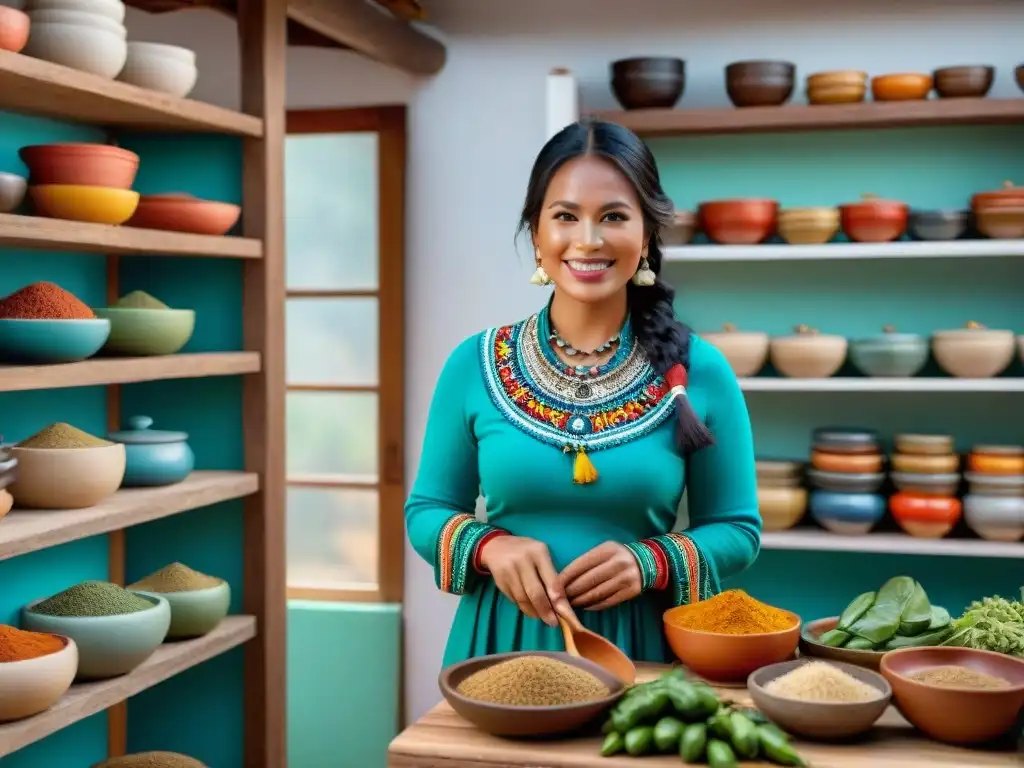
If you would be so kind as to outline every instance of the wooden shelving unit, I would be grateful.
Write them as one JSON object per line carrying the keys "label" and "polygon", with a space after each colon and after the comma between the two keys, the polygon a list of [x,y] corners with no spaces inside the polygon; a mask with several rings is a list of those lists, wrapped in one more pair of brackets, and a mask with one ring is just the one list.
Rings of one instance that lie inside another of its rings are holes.
{"label": "wooden shelving unit", "polygon": [[838,551],[884,554],[935,555],[992,558],[1024,559],[1024,546],[1019,542],[1003,542],[960,538],[930,539],[914,537],[900,533],[873,533],[845,536],[820,530],[795,528],[785,531],[762,533],[761,544],[763,549],[784,550]]}

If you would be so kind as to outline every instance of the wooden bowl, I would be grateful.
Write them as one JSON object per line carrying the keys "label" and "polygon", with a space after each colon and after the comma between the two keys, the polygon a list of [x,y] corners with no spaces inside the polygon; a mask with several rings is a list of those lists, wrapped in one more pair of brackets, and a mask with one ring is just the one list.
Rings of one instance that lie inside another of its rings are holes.
{"label": "wooden bowl", "polygon": [[777,227],[779,235],[789,244],[798,245],[823,244],[832,240],[839,230],[840,218],[838,209],[826,207],[814,207],[810,208],[795,208],[779,210],[777,217]]}
{"label": "wooden bowl", "polygon": [[875,76],[871,81],[872,97],[877,101],[894,101],[925,100],[934,85],[931,74],[909,73],[901,73]]}
{"label": "wooden bowl", "polygon": [[940,97],[947,98],[977,98],[986,96],[991,89],[994,81],[995,67],[978,65],[979,66],[956,66],[937,69],[932,74],[935,90]]}
{"label": "wooden bowl", "polygon": [[851,241],[878,243],[895,241],[906,231],[909,212],[909,207],[905,203],[880,199],[872,194],[864,194],[860,201],[840,206],[841,225],[844,232]]}
{"label": "wooden bowl", "polygon": [[683,94],[685,87],[685,60],[669,57],[639,57],[615,61],[610,65],[611,87],[616,98],[625,109],[673,108]]}
{"label": "wooden bowl", "polygon": [[782,531],[793,527],[804,517],[807,507],[807,490],[800,487],[764,487],[759,480],[757,491],[758,506],[762,521],[762,527],[764,531]]}
{"label": "wooden bowl", "polygon": [[241,211],[240,206],[229,203],[204,200],[185,194],[143,195],[134,214],[128,222],[129,226],[143,228],[218,236],[226,234],[237,222]]}
{"label": "wooden bowl", "polygon": [[793,93],[796,67],[793,63],[782,61],[739,61],[727,65],[725,69],[726,90],[731,101],[737,107],[766,106],[779,106],[787,102]]}
{"label": "wooden bowl", "polygon": [[[560,652],[527,651],[491,655],[470,659],[441,670],[438,681],[441,693],[456,713],[483,731],[492,735],[507,737],[529,737],[558,735],[578,730],[599,717],[616,703],[625,691],[625,686],[619,679],[595,663]],[[504,661],[523,656],[546,656],[584,670],[595,676],[609,688],[609,695],[599,700],[562,706],[515,707],[472,700],[458,693],[457,688],[471,674]]]}
{"label": "wooden bowl", "polygon": [[805,625],[802,630],[799,645],[801,657],[807,656],[845,663],[872,670],[878,670],[884,651],[849,649],[838,647],[832,647],[820,642],[820,637],[837,626],[839,622],[839,616],[834,616],[816,620]]}
{"label": "wooden bowl", "polygon": [[835,374],[846,359],[848,344],[844,337],[835,335],[820,335],[816,329],[798,325],[794,335],[772,338],[770,342],[770,358],[773,365],[783,376],[794,378],[828,378]]}
{"label": "wooden bowl", "polygon": [[904,491],[900,491],[889,498],[889,509],[900,528],[910,535],[919,538],[937,539],[946,536],[959,521],[962,515],[962,506],[960,500],[952,496],[935,496]]}
{"label": "wooden bowl", "polygon": [[[953,647],[904,648],[886,653],[881,662],[880,671],[892,687],[894,703],[908,721],[936,741],[962,745],[986,742],[1001,736],[1014,727],[1024,704],[1024,661],[1000,653]],[[936,666],[960,666],[1008,680],[1012,684],[1005,688],[983,690],[935,686],[914,680],[911,676]]]}
{"label": "wooden bowl", "polygon": [[980,323],[970,321],[961,329],[935,331],[932,340],[932,351],[937,363],[946,373],[959,378],[990,378],[999,375],[1012,363],[1015,351],[1015,339],[1012,331],[988,329]]}
{"label": "wooden bowl", "polygon": [[737,377],[748,377],[757,375],[764,366],[767,360],[769,345],[769,335],[763,332],[739,332],[732,323],[725,323],[721,332],[708,332],[700,334],[701,338],[716,347],[725,357]]}
{"label": "wooden bowl", "polygon": [[26,146],[19,149],[19,156],[30,171],[30,182],[35,185],[52,184],[76,185],[127,190],[131,188],[137,174],[140,159],[136,153],[119,147],[95,143],[58,143]]}
{"label": "wooden bowl", "polygon": [[750,245],[757,244],[768,238],[775,230],[778,203],[774,200],[749,198],[745,199],[718,200],[701,203],[698,210],[702,231],[713,241],[720,244],[739,245]]}
{"label": "wooden bowl", "polygon": [[846,85],[824,86],[808,87],[807,92],[807,97],[809,104],[814,105],[847,104],[864,102],[866,95],[866,85],[862,84],[856,85]]}
{"label": "wooden bowl", "polygon": [[19,720],[38,714],[50,708],[68,691],[76,675],[79,660],[77,644],[69,638],[58,636],[64,643],[63,649],[40,657],[26,660],[0,663],[0,722]]}
{"label": "wooden bowl", "polygon": [[853,70],[839,70],[814,73],[808,76],[806,80],[807,89],[843,86],[866,86],[868,79],[868,75],[865,71]]}
{"label": "wooden bowl", "polygon": [[0,49],[18,53],[22,51],[26,45],[29,37],[30,27],[30,17],[22,11],[14,8],[3,6],[0,10]]}

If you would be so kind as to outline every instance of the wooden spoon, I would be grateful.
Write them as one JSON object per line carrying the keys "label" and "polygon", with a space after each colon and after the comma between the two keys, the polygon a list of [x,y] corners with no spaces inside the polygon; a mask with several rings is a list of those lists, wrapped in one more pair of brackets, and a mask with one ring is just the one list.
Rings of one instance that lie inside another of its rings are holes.
{"label": "wooden spoon", "polygon": [[567,653],[574,656],[586,659],[602,667],[614,675],[627,685],[631,685],[635,682],[636,670],[635,666],[628,656],[612,642],[600,635],[584,627],[576,616],[570,612],[568,616],[558,615],[558,619],[563,635]]}

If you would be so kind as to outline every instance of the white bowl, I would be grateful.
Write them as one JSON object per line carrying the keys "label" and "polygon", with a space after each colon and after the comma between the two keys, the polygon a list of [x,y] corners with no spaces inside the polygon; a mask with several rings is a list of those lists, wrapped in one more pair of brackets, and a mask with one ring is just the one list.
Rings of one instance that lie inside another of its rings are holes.
{"label": "white bowl", "polygon": [[25,6],[25,10],[30,13],[39,10],[62,10],[86,12],[103,16],[117,23],[123,23],[126,11],[126,5],[119,0],[29,0]]}
{"label": "white bowl", "polygon": [[119,442],[106,446],[83,448],[27,448],[11,447],[10,454],[18,459],[18,477],[9,489],[18,507],[42,509],[79,509],[91,507],[115,493],[123,481],[126,465],[125,446]]}
{"label": "white bowl", "polygon": [[0,172],[0,213],[10,213],[19,207],[24,199],[27,188],[27,180],[23,177],[14,173]]}
{"label": "white bowl", "polygon": [[114,33],[94,27],[68,24],[43,22],[32,24],[28,43],[24,49],[23,54],[103,77],[113,79],[123,68],[127,55],[127,44],[125,39]]}
{"label": "white bowl", "polygon": [[90,27],[108,31],[122,38],[126,38],[126,29],[122,23],[110,19],[102,15],[84,11],[61,9],[30,10],[28,14],[32,25],[54,23]]}
{"label": "white bowl", "polygon": [[32,659],[0,663],[0,723],[27,718],[47,710],[67,692],[77,674],[79,657],[77,645],[72,639],[60,636],[65,643],[65,648],[54,653]]}
{"label": "white bowl", "polygon": [[[191,92],[197,82],[198,72],[194,59],[194,53],[185,49],[178,49],[192,54],[191,62],[180,56],[168,54],[154,48],[154,44],[141,44],[130,42],[128,46],[127,61],[117,79],[136,86],[173,95],[177,97],[184,97]],[[175,48],[172,46],[159,46],[159,48]]]}
{"label": "white bowl", "polygon": [[983,539],[997,541],[1016,542],[1024,538],[1024,497],[998,496],[988,496],[968,493],[963,499],[964,519],[969,528]]}
{"label": "white bowl", "polygon": [[132,41],[128,44],[130,56],[136,56],[170,58],[191,64],[196,64],[196,54],[194,50],[180,46],[161,43]]}

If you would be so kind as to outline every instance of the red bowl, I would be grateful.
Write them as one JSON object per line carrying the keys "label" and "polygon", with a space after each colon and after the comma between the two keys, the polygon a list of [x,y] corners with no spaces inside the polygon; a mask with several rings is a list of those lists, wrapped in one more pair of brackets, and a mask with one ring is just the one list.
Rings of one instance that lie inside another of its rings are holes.
{"label": "red bowl", "polygon": [[776,200],[751,198],[744,199],[709,201],[699,204],[698,213],[702,229],[712,241],[720,244],[737,245],[751,245],[761,243],[775,232],[778,204]]}
{"label": "red bowl", "polygon": [[962,515],[962,505],[959,499],[954,497],[934,496],[909,492],[899,492],[889,498],[889,508],[898,525],[910,535],[925,538],[940,538],[946,535],[960,519]]}
{"label": "red bowl", "polygon": [[238,221],[241,211],[240,206],[228,203],[204,200],[183,194],[143,195],[135,213],[127,223],[128,226],[143,228],[218,236],[226,234]]}
{"label": "red bowl", "polygon": [[138,170],[139,156],[135,153],[119,147],[95,143],[57,143],[51,144],[23,146],[19,151],[19,156],[30,170],[30,184],[35,185],[58,184],[106,187],[126,190],[131,188]]}
{"label": "red bowl", "polygon": [[28,40],[30,29],[30,17],[25,13],[15,8],[0,6],[0,49],[18,53],[24,48]]}
{"label": "red bowl", "polygon": [[901,202],[876,199],[866,196],[864,200],[840,206],[841,228],[849,239],[856,242],[875,243],[896,241],[906,230],[909,211],[909,207]]}

